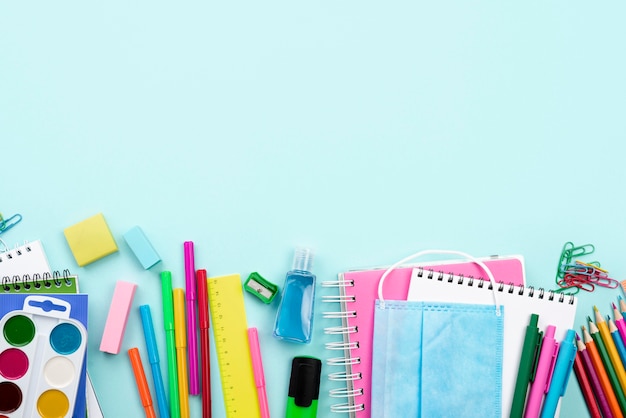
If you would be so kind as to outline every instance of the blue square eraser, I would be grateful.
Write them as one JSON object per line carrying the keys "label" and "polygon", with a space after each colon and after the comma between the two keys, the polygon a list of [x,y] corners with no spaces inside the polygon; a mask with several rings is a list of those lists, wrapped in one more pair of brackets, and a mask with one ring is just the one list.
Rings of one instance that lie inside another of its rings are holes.
{"label": "blue square eraser", "polygon": [[145,270],[150,268],[162,260],[161,259],[139,226],[135,226],[124,234],[124,238],[127,243]]}

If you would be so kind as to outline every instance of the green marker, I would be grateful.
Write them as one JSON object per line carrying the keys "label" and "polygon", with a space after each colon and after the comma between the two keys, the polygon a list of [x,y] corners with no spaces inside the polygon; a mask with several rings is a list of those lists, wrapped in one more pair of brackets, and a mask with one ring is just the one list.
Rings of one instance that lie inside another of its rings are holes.
{"label": "green marker", "polygon": [[525,402],[530,381],[534,378],[535,373],[540,351],[542,332],[537,328],[538,320],[538,314],[531,314],[530,322],[527,327],[522,351],[511,409],[510,418],[521,418],[523,415]]}
{"label": "green marker", "polygon": [[319,359],[311,357],[293,357],[286,412],[286,418],[315,418],[317,414],[321,370],[322,364]]}
{"label": "green marker", "polygon": [[173,302],[172,280],[170,271],[162,271],[161,276],[164,326],[166,337],[167,360],[168,366],[168,381],[170,400],[170,409],[172,417],[179,417],[180,413],[179,390],[178,385],[177,362],[175,342]]}

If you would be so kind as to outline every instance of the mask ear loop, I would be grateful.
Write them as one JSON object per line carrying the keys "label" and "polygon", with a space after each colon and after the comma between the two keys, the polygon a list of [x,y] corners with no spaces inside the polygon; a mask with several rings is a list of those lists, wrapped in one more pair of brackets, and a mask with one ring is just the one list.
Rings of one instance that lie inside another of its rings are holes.
{"label": "mask ear loop", "polygon": [[491,286],[494,306],[496,307],[496,315],[501,316],[501,306],[498,302],[496,291],[496,285],[495,280],[491,271],[483,262],[468,254],[463,252],[451,250],[424,250],[413,254],[395,263],[386,270],[381,277],[378,284],[378,298],[380,301],[380,305],[384,310],[385,302],[383,295],[383,289],[385,280],[391,272],[400,266],[414,259],[422,256],[431,254],[454,255],[460,256],[467,259],[480,266],[488,276]]}

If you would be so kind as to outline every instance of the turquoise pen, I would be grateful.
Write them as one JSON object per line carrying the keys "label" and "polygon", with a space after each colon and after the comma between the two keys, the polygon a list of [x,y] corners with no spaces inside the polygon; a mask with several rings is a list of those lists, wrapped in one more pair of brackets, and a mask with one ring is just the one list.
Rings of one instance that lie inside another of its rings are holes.
{"label": "turquoise pen", "polygon": [[157,403],[160,417],[163,418],[169,418],[170,416],[160,366],[160,362],[153,324],[151,313],[149,305],[143,305],[139,307],[147,349],[149,362],[151,366]]}
{"label": "turquoise pen", "polygon": [[574,330],[569,329],[564,339],[560,345],[549,388],[545,397],[540,417],[543,418],[554,417],[560,398],[564,395],[573,366],[577,350],[574,344],[575,338],[575,334]]}
{"label": "turquoise pen", "polygon": [[170,398],[170,404],[171,418],[180,417],[180,404],[178,388],[178,377],[177,360],[174,327],[174,318],[173,297],[172,280],[170,271],[162,271],[161,275],[162,293],[163,307],[164,325],[166,337],[166,343],[168,366],[168,383]]}

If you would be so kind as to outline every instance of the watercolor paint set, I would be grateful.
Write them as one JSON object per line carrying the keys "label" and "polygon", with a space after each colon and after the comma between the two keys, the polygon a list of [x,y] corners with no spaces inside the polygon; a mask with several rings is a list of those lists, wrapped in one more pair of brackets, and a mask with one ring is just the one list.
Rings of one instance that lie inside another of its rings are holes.
{"label": "watercolor paint set", "polygon": [[87,295],[0,295],[0,418],[28,418],[32,417],[57,418],[80,416],[75,410],[79,404],[84,409],[85,389],[85,356],[87,348]]}

